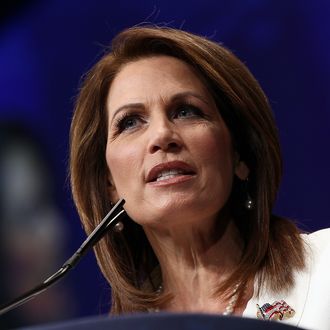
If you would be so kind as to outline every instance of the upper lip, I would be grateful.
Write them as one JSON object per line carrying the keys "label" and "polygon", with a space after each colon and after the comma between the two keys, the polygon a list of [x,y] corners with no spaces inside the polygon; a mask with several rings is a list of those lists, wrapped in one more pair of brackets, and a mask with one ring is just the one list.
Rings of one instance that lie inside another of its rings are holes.
{"label": "upper lip", "polygon": [[160,173],[166,170],[174,170],[174,169],[183,171],[185,175],[186,174],[195,174],[196,172],[193,166],[190,165],[182,161],[171,161],[169,162],[161,163],[155,166],[151,169],[147,175],[146,180],[148,182],[150,182],[155,181]]}

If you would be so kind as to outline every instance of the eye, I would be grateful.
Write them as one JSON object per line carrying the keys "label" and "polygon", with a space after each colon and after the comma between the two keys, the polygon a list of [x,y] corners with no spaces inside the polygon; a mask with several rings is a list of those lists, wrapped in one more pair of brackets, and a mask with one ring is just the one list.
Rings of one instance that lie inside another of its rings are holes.
{"label": "eye", "polygon": [[115,123],[116,133],[120,133],[126,131],[132,130],[136,128],[140,125],[142,124],[142,120],[139,115],[135,115],[125,114],[117,119],[116,119]]}
{"label": "eye", "polygon": [[198,108],[192,105],[188,104],[183,104],[185,105],[180,105],[176,110],[173,117],[176,119],[182,119],[196,117],[203,117],[203,112]]}

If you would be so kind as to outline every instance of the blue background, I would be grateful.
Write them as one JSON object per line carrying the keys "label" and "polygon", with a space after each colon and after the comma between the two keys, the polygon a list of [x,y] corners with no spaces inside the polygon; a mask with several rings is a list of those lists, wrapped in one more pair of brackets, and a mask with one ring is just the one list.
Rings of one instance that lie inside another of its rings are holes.
{"label": "blue background", "polygon": [[[277,213],[295,219],[303,229],[311,231],[329,226],[330,168],[329,144],[330,138],[330,1],[273,0],[189,1],[121,1],[89,0],[49,1],[34,1],[20,9],[16,8],[1,21],[0,38],[0,122],[15,121],[31,130],[42,145],[51,163],[56,195],[56,202],[63,215],[68,239],[58,244],[65,244],[64,260],[83,241],[84,235],[72,202],[68,181],[68,135],[74,100],[81,77],[98,59],[115,34],[127,27],[145,22],[169,25],[203,35],[224,43],[247,65],[263,87],[270,100],[279,129],[284,159],[284,175],[276,209]],[[104,312],[109,308],[108,301],[109,290],[97,269],[94,257],[90,255],[65,280],[72,293],[76,308],[71,314],[62,317],[76,317]]]}

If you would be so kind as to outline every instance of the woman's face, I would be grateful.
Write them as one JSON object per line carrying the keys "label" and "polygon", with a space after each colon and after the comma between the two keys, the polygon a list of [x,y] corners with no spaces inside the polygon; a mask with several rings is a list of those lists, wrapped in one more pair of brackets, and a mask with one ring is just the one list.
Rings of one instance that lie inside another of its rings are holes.
{"label": "woman's face", "polygon": [[230,134],[218,111],[213,99],[196,73],[189,65],[178,59],[167,56],[156,56],[127,63],[116,76],[111,86],[107,99],[108,119],[108,137],[106,151],[106,160],[110,172],[109,179],[111,186],[108,191],[113,202],[120,198],[126,199],[125,209],[133,220],[144,226],[175,225],[191,222],[214,219],[227,200],[231,191],[233,175],[235,171],[235,153],[233,149]]}

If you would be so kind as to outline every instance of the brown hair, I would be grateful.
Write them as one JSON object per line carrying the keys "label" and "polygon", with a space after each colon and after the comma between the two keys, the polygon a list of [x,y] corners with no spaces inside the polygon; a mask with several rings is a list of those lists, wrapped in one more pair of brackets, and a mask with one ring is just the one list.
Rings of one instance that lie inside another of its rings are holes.
{"label": "brown hair", "polygon": [[[87,233],[91,232],[110,208],[107,186],[108,171],[105,159],[105,153],[107,137],[107,122],[106,99],[113,79],[124,64],[149,56],[166,55],[178,58],[192,66],[203,80],[213,97],[231,133],[235,149],[250,170],[248,190],[255,203],[254,209],[249,211],[243,210],[241,197],[242,183],[235,179],[232,194],[230,199],[238,211],[234,213],[235,220],[241,231],[245,246],[240,263],[225,283],[219,288],[218,293],[228,292],[233,283],[245,283],[257,276],[259,288],[266,283],[266,287],[271,290],[284,290],[293,285],[293,271],[304,266],[304,251],[298,228],[289,220],[272,215],[271,211],[274,204],[279,186],[282,171],[280,149],[275,123],[268,101],[258,83],[243,63],[224,47],[205,38],[186,32],[170,28],[148,27],[135,27],[122,32],[114,38],[111,51],[104,55],[86,76],[77,100],[71,128],[71,157],[70,162],[72,192],[82,222]],[[112,288],[112,313],[143,311],[160,305],[165,300],[154,291],[143,287],[158,262],[141,226],[128,220],[121,234],[109,233],[95,248],[98,262],[102,271]]]}

